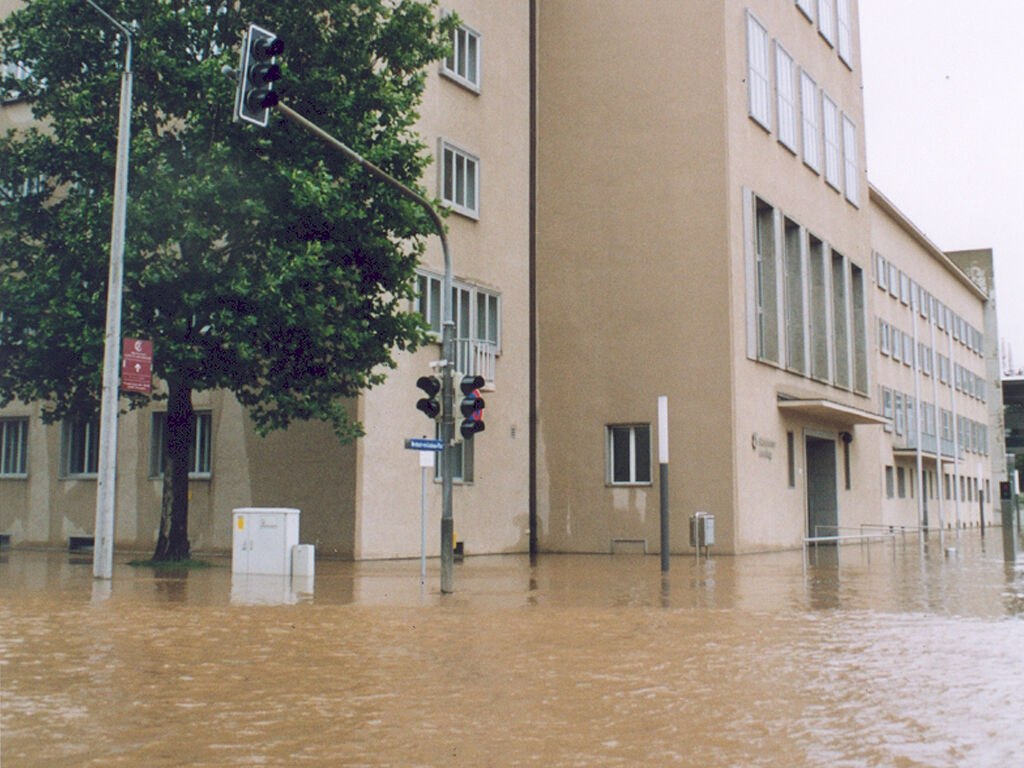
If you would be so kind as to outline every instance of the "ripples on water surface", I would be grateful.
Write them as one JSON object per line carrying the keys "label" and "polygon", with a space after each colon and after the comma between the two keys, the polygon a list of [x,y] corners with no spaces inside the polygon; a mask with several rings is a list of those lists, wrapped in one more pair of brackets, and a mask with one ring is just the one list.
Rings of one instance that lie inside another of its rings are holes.
{"label": "ripples on water surface", "polygon": [[695,561],[678,557],[664,580],[656,557],[543,556],[532,566],[526,557],[471,558],[455,569],[456,594],[440,597],[435,562],[421,593],[418,563],[318,563],[315,584],[290,585],[272,577],[233,580],[228,565],[178,576],[117,564],[112,583],[93,583],[90,559],[61,553],[5,551],[0,561],[0,759],[3,768],[62,766],[896,766],[1012,766],[1024,761],[1024,575],[1003,562],[998,528],[983,543],[974,532],[921,545],[918,539],[824,552],[804,570],[799,552]]}

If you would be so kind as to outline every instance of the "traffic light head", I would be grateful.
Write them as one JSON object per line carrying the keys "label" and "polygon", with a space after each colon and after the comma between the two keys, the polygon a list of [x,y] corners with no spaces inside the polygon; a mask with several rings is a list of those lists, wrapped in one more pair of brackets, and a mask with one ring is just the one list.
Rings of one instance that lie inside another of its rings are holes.
{"label": "traffic light head", "polygon": [[482,417],[482,412],[485,407],[485,402],[478,391],[484,384],[484,379],[479,376],[464,376],[460,382],[460,388],[464,396],[460,404],[460,410],[464,418],[460,426],[460,433],[464,439],[470,439],[476,434],[483,431],[485,427]]}
{"label": "traffic light head", "polygon": [[441,414],[441,406],[437,398],[441,388],[441,383],[436,376],[421,376],[416,383],[417,387],[424,392],[426,396],[419,399],[416,404],[416,408],[424,413],[428,418],[435,419]]}
{"label": "traffic light head", "polygon": [[284,51],[284,43],[272,33],[255,25],[250,25],[243,40],[240,58],[239,82],[236,94],[235,111],[235,118],[265,127],[268,121],[269,108],[278,103],[278,95],[274,88],[274,83],[281,78],[282,72],[280,67],[273,59]]}

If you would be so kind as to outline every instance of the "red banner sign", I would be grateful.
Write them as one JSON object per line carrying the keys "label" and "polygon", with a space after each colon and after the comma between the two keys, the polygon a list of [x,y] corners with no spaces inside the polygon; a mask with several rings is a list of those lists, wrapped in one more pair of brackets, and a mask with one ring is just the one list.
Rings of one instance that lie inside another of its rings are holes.
{"label": "red banner sign", "polygon": [[152,376],[153,346],[152,341],[126,338],[123,341],[123,357],[121,379],[121,387],[122,391],[150,394],[152,389]]}

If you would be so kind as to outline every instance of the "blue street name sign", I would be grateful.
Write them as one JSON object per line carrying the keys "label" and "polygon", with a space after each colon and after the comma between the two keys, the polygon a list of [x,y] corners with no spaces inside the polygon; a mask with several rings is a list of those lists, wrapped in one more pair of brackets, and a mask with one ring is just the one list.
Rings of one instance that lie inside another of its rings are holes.
{"label": "blue street name sign", "polygon": [[442,452],[443,448],[443,441],[439,439],[412,438],[405,440],[405,448],[413,450]]}

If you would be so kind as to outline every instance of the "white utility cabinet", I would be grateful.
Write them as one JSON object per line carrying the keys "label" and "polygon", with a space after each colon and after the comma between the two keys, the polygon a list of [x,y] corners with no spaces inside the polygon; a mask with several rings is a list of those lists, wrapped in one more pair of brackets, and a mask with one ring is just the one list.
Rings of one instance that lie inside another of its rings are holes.
{"label": "white utility cabinet", "polygon": [[299,524],[300,510],[293,508],[251,507],[233,509],[233,536],[232,573],[291,575],[292,548],[299,544]]}

